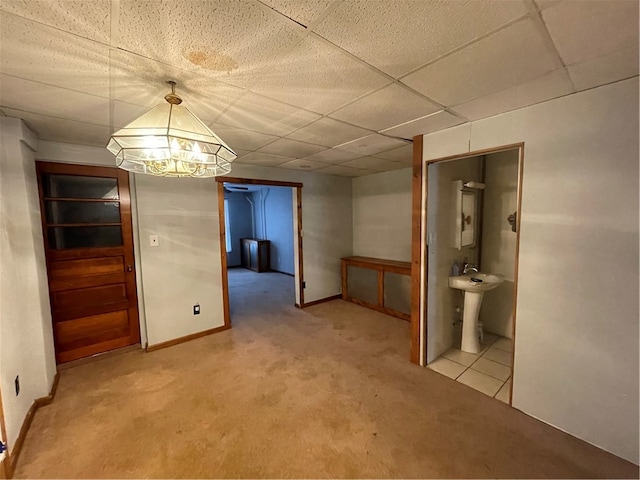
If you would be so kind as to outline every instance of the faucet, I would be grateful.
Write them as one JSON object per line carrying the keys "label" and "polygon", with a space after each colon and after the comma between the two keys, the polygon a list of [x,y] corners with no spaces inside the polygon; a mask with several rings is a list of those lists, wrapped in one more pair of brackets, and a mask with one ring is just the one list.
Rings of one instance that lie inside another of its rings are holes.
{"label": "faucet", "polygon": [[478,268],[470,264],[466,263],[463,266],[463,275],[466,275],[471,272],[479,273],[479,272]]}

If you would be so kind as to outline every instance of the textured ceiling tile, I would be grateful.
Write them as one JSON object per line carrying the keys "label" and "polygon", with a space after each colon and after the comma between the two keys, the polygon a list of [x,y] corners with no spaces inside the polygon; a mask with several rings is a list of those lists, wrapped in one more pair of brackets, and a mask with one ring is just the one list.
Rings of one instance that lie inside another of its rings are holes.
{"label": "textured ceiling tile", "polygon": [[251,151],[256,150],[261,147],[278,139],[277,136],[263,134],[261,133],[245,130],[216,123],[212,125],[208,125],[229,147],[233,149],[237,148]]}
{"label": "textured ceiling tile", "polygon": [[263,166],[278,166],[284,163],[289,162],[296,159],[289,157],[267,154],[263,153],[253,152],[246,155],[241,158],[242,159],[237,159],[236,162],[242,164],[258,165]]}
{"label": "textured ceiling tile", "polygon": [[566,1],[547,9],[542,12],[542,16],[553,41],[566,65],[570,65],[588,60],[627,47],[638,45],[639,25],[638,21],[639,13],[639,0],[591,0],[589,1]]}
{"label": "textured ceiling tile", "polygon": [[111,102],[113,109],[113,126],[118,129],[124,127],[144,114],[148,112],[150,108],[119,101],[113,101]]}
{"label": "textured ceiling tile", "polygon": [[93,0],[89,2],[85,1],[65,0],[8,0],[2,2],[1,8],[6,11],[85,38],[108,44],[110,39],[110,22],[111,0]]}
{"label": "textured ceiling tile", "polygon": [[55,117],[102,125],[109,125],[109,103],[108,99],[45,84],[6,75],[0,75],[0,106],[13,108]]}
{"label": "textured ceiling tile", "polygon": [[301,142],[284,138],[278,140],[261,148],[260,152],[275,154],[298,158],[302,158],[318,152],[325,149],[324,147],[303,142]]}
{"label": "textured ceiling tile", "polygon": [[457,104],[507,88],[531,80],[551,71],[555,68],[555,60],[553,54],[548,51],[544,40],[531,20],[527,19],[510,26],[405,77],[402,82],[446,106]]}
{"label": "textured ceiling tile", "polygon": [[257,3],[246,0],[197,0],[182,2],[178,5],[174,2],[161,2],[157,0],[121,0],[119,20],[119,47],[152,58],[242,87],[246,87],[260,77],[266,67],[298,39],[304,28]]}
{"label": "textured ceiling tile", "polygon": [[280,136],[285,135],[320,118],[320,115],[293,107],[251,92],[248,92],[221,116],[219,121],[225,124],[238,127]]}
{"label": "textured ceiling tile", "polygon": [[441,2],[427,1],[397,0],[386,2],[361,0],[344,2],[313,31],[396,78],[472,40],[488,33],[526,14],[527,10],[523,2],[515,1],[445,1]]}
{"label": "textured ceiling tile", "polygon": [[328,148],[312,155],[303,158],[313,161],[323,162],[330,164],[334,164],[357,158],[359,154],[336,149],[334,148]]}
{"label": "textured ceiling tile", "polygon": [[412,164],[413,160],[413,143],[408,145],[375,155],[376,157],[381,158],[386,160],[390,160],[400,162],[407,164]]}
{"label": "textured ceiling tile", "polygon": [[309,160],[303,159],[295,159],[277,166],[277,167],[298,170],[317,170],[321,168],[326,168],[327,164],[319,162],[314,162]]}
{"label": "textured ceiling tile", "polygon": [[506,112],[572,93],[573,88],[565,69],[560,69],[529,82],[494,93],[451,108],[455,111],[472,121]]}
{"label": "textured ceiling tile", "polygon": [[164,103],[164,96],[172,90],[166,83],[168,79],[176,82],[176,92],[183,100],[183,105],[190,109],[193,113],[205,122],[215,121],[228,106],[244,94],[245,90],[235,87],[195,73],[179,69],[163,63],[141,57],[127,52],[113,51],[110,60],[111,67],[112,99],[151,108],[160,103]]}
{"label": "textured ceiling tile", "polygon": [[292,50],[282,57],[276,67],[269,71],[251,90],[272,98],[313,111],[326,114],[355,99],[388,83],[388,78],[378,74],[335,47],[313,36],[308,36]]}
{"label": "textured ceiling tile", "polygon": [[583,90],[630,77],[639,75],[639,49],[637,45],[626,49],[621,50],[581,63],[568,67],[569,74],[575,86],[578,91]]}
{"label": "textured ceiling tile", "polygon": [[75,90],[105,97],[109,97],[109,50],[106,46],[27,20],[15,16],[0,12],[0,60],[0,69],[3,73],[54,85],[71,88]]}
{"label": "textured ceiling tile", "polygon": [[383,152],[402,146],[409,142],[377,134],[373,134],[338,146],[336,148],[358,154],[360,156],[374,155]]}
{"label": "textured ceiling tile", "polygon": [[440,130],[466,122],[462,119],[445,111],[442,111],[386,130],[382,133],[402,138],[411,139],[415,136]]}
{"label": "textured ceiling tile", "polygon": [[265,4],[287,17],[306,26],[307,26],[321,14],[334,0],[307,0],[303,1],[297,0],[260,0]]}
{"label": "textured ceiling tile", "polygon": [[537,5],[539,11],[541,11],[550,7],[558,3],[563,0],[534,0],[536,5]]}
{"label": "textured ceiling tile", "polygon": [[321,169],[316,170],[316,173],[320,173],[348,177],[358,177],[378,173],[378,171],[353,168],[340,165],[333,165],[328,167]]}
{"label": "textured ceiling tile", "polygon": [[439,111],[441,107],[412,92],[406,88],[397,84],[392,84],[332,113],[331,117],[374,130],[378,131]]}
{"label": "textured ceiling tile", "polygon": [[395,162],[390,160],[386,160],[370,156],[366,156],[342,163],[340,166],[363,169],[374,171],[388,171],[403,168],[407,168],[407,165],[399,162]]}
{"label": "textured ceiling tile", "polygon": [[55,117],[20,111],[8,108],[1,108],[5,115],[12,117],[22,118],[27,124],[37,135],[39,139],[68,143],[101,147],[105,147],[109,139],[111,132],[108,126],[90,124],[85,122],[79,122],[72,120],[62,119]]}
{"label": "textured ceiling tile", "polygon": [[340,122],[330,118],[325,117],[288,135],[289,138],[325,146],[332,147],[367,135],[371,133],[370,131]]}

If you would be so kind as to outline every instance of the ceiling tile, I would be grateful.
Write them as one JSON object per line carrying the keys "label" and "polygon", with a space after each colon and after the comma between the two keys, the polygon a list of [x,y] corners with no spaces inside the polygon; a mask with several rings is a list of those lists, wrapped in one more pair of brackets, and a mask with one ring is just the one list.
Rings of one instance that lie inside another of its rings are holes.
{"label": "ceiling tile", "polygon": [[107,44],[110,40],[110,26],[111,0],[94,0],[90,2],[69,0],[34,0],[22,1],[10,0],[2,2],[1,8],[6,11],[85,38]]}
{"label": "ceiling tile", "polygon": [[205,122],[214,122],[228,106],[242,96],[247,91],[201,75],[176,68],[166,64],[126,52],[113,50],[110,61],[111,67],[112,99],[138,105],[145,106],[149,109],[160,103],[164,103],[164,96],[171,91],[170,86],[166,84],[167,80],[177,81],[176,92],[184,101],[183,105],[190,109],[193,113]]}
{"label": "ceiling tile", "polygon": [[408,144],[408,145],[375,155],[376,157],[381,158],[386,160],[390,160],[400,162],[407,164],[413,164],[413,144]]}
{"label": "ceiling tile", "polygon": [[68,143],[101,147],[105,147],[110,137],[111,132],[109,126],[97,125],[33,113],[16,110],[8,108],[1,108],[5,115],[23,119],[31,129],[35,131],[39,139]]}
{"label": "ceiling tile", "polygon": [[458,113],[472,121],[506,112],[572,93],[573,88],[565,69],[559,69],[532,81],[491,94],[451,108],[454,112]]}
{"label": "ceiling tile", "polygon": [[289,138],[325,146],[332,147],[367,135],[371,133],[370,131],[340,122],[330,118],[324,117],[288,135]]}
{"label": "ceiling tile", "polygon": [[575,86],[578,91],[583,90],[630,77],[639,75],[639,49],[637,45],[632,47],[614,52],[591,60],[568,67],[569,74]]}
{"label": "ceiling tile", "polygon": [[289,162],[296,159],[289,157],[253,152],[246,155],[241,158],[236,160],[237,163],[242,164],[246,164],[264,166],[278,166],[284,163]]}
{"label": "ceiling tile", "polygon": [[148,112],[151,108],[120,101],[113,101],[111,102],[113,109],[113,126],[118,129],[124,127],[144,114]]}
{"label": "ceiling tile", "polygon": [[262,152],[298,158],[306,157],[325,149],[324,147],[303,142],[301,142],[284,138],[282,138],[261,148],[259,152]]}
{"label": "ceiling tile", "polygon": [[638,44],[639,26],[638,22],[639,12],[639,2],[635,0],[591,0],[589,1],[565,1],[543,11],[542,16],[553,41],[566,65],[570,65],[588,60],[611,52]]}
{"label": "ceiling tile", "polygon": [[334,148],[330,148],[303,158],[307,160],[322,162],[329,164],[333,164],[342,162],[353,159],[359,157],[359,154],[336,149]]}
{"label": "ceiling tile", "polygon": [[306,0],[302,2],[299,0],[260,0],[265,4],[289,18],[297,22],[307,26],[321,14],[327,7],[333,3],[333,0]]}
{"label": "ceiling tile", "polygon": [[248,92],[220,117],[219,121],[225,124],[238,127],[280,136],[283,136],[320,118],[320,115],[297,108],[265,97],[254,93]]}
{"label": "ceiling tile", "polygon": [[355,99],[388,83],[389,80],[328,43],[314,36],[310,35],[280,59],[276,67],[269,71],[251,90],[272,98],[313,111],[326,114]]}
{"label": "ceiling tile", "polygon": [[558,3],[563,0],[534,0],[536,5],[537,5],[539,11],[541,11],[550,7]]}
{"label": "ceiling tile", "polygon": [[239,149],[234,149],[235,153],[237,154],[237,158],[241,158],[251,153],[251,151]]}
{"label": "ceiling tile", "polygon": [[221,138],[229,147],[233,149],[237,148],[251,151],[256,150],[261,147],[278,139],[278,136],[269,135],[228,126],[217,123],[212,125],[208,124],[209,128]]}
{"label": "ceiling tile", "polygon": [[440,110],[441,107],[412,92],[408,89],[397,84],[392,84],[333,112],[330,116],[334,118],[377,131],[415,119]]}
{"label": "ceiling tile", "polygon": [[129,51],[207,76],[216,78],[237,86],[245,87],[251,84],[264,73],[264,69],[296,42],[304,31],[303,27],[256,2],[245,0],[233,0],[187,1],[179,4],[154,0],[121,0],[119,16],[119,47]]}
{"label": "ceiling tile", "polygon": [[321,169],[316,170],[316,173],[320,173],[348,177],[356,177],[368,175],[378,173],[377,171],[371,170],[353,168],[340,165],[333,165],[328,167]]}
{"label": "ceiling tile", "polygon": [[539,33],[532,20],[526,19],[510,26],[440,60],[404,78],[402,82],[441,103],[448,106],[460,103],[531,80],[555,69],[555,59],[552,53],[548,51],[544,39]]}
{"label": "ceiling tile", "polygon": [[402,168],[407,168],[408,165],[398,162],[378,158],[371,156],[365,156],[339,164],[342,166],[363,169],[374,171],[387,171]]}
{"label": "ceiling tile", "polygon": [[56,29],[11,15],[0,11],[0,22],[2,26],[0,30],[0,68],[2,73],[62,87],[70,87],[74,90],[109,98],[109,48],[105,46]]}
{"label": "ceiling tile", "polygon": [[386,2],[361,0],[344,2],[313,31],[392,76],[396,78],[474,39],[484,35],[526,14],[527,10],[523,2],[511,1],[445,1],[441,2],[427,1],[397,0]]}
{"label": "ceiling tile", "polygon": [[361,156],[373,155],[405,145],[408,142],[378,134],[374,134],[337,146],[337,149],[343,150],[355,153]]}
{"label": "ceiling tile", "polygon": [[307,170],[309,171],[327,167],[327,164],[319,162],[315,162],[304,159],[297,159],[284,163],[277,167],[298,170]]}
{"label": "ceiling tile", "polygon": [[108,126],[110,124],[109,111],[109,102],[107,98],[101,97],[41,83],[6,75],[0,75],[0,106],[13,108],[55,117]]}
{"label": "ceiling tile", "polygon": [[458,125],[466,121],[445,111],[441,111],[424,117],[383,131],[382,133],[402,138],[411,139],[415,136],[440,130],[453,126]]}

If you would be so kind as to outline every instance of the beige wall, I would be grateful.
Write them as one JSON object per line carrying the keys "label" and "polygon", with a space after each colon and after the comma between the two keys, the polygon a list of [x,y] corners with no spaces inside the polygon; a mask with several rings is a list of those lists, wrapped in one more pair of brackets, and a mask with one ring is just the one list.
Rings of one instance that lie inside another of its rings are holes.
{"label": "beige wall", "polygon": [[353,178],[353,255],[366,256],[403,261],[411,261],[411,203],[412,167],[398,170]]}
{"label": "beige wall", "polygon": [[[26,414],[35,399],[49,394],[56,371],[42,231],[33,151],[37,145],[35,135],[27,129],[19,119],[0,117],[0,364],[0,381],[9,448],[13,448]],[[20,376],[20,394],[15,396],[14,378]]]}
{"label": "beige wall", "polygon": [[639,219],[638,78],[630,79],[424,136],[424,159],[436,158],[525,141],[521,232],[516,323],[513,392],[514,407],[637,464],[638,460],[639,384],[638,223]]}
{"label": "beige wall", "polygon": [[507,218],[517,209],[518,159],[518,149],[485,156],[485,177],[484,181],[487,186],[483,193],[484,199],[481,256],[481,270],[486,273],[499,274],[504,277],[504,282],[496,289],[485,293],[480,312],[480,317],[484,330],[508,338],[512,338],[515,261],[517,235],[512,230]]}

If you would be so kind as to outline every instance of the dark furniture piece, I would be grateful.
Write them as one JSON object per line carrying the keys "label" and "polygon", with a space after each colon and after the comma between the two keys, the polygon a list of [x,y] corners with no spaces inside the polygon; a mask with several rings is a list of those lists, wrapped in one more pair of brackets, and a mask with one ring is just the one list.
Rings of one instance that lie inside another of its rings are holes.
{"label": "dark furniture piece", "polygon": [[263,240],[243,238],[244,239],[240,239],[241,245],[241,263],[242,267],[253,270],[259,273],[271,270],[270,269],[270,240]]}

